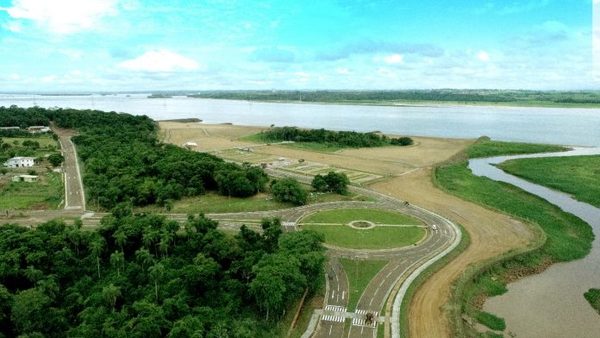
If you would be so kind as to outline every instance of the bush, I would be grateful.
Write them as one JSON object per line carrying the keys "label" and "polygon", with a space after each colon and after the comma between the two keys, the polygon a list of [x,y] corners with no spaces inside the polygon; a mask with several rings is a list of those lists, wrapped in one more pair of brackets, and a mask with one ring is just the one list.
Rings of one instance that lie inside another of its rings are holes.
{"label": "bush", "polygon": [[55,154],[51,154],[48,158],[48,160],[53,167],[57,167],[61,165],[63,163],[64,159],[64,157],[59,153],[53,153]]}
{"label": "bush", "polygon": [[338,173],[331,171],[326,175],[316,175],[312,181],[311,185],[316,191],[323,192],[332,192],[340,194],[347,194],[347,185],[349,184],[349,180],[346,174],[342,173]]}
{"label": "bush", "polygon": [[398,138],[394,138],[390,140],[390,144],[394,145],[405,146],[411,145],[414,143],[412,138],[408,137],[402,137]]}
{"label": "bush", "polygon": [[275,199],[282,202],[288,202],[297,205],[303,205],[307,203],[308,197],[306,190],[302,187],[298,181],[292,178],[284,178],[284,179],[273,181],[271,185],[271,191]]}

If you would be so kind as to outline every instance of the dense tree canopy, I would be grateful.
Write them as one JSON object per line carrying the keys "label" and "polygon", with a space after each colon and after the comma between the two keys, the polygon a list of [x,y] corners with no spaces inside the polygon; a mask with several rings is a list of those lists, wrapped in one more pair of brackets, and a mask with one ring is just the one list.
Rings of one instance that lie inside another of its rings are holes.
{"label": "dense tree canopy", "polygon": [[331,170],[328,174],[324,175],[319,174],[314,177],[311,184],[314,189],[319,192],[334,192],[340,194],[346,194],[348,191],[347,186],[350,181],[345,173],[337,173]]}
{"label": "dense tree canopy", "polygon": [[378,147],[388,145],[405,145],[404,142],[400,142],[395,139],[391,139],[384,135],[372,132],[368,133],[363,133],[352,131],[334,131],[323,129],[302,129],[295,127],[274,127],[262,132],[260,136],[269,141],[281,141],[310,142],[328,144],[343,147],[351,147],[355,148],[362,147]]}
{"label": "dense tree canopy", "polygon": [[43,224],[32,230],[14,225],[0,226],[0,336],[12,337],[20,335],[54,337],[72,336],[83,337],[268,337],[276,335],[273,322],[308,288],[314,290],[322,279],[322,272],[325,259],[322,238],[314,232],[303,231],[283,234],[278,220],[263,220],[262,233],[243,227],[237,236],[229,236],[217,229],[217,223],[203,216],[191,217],[181,226],[158,215],[134,215],[124,212],[105,217],[98,231],[87,231],[55,221]]}
{"label": "dense tree canopy", "polygon": [[[141,206],[155,203],[163,205],[186,196],[202,195],[206,190],[217,190],[223,194],[242,197],[251,196],[264,189],[267,177],[261,168],[231,164],[209,154],[196,152],[158,142],[156,123],[147,117],[111,112],[104,112],[88,110],[58,109],[50,110],[39,108],[22,109],[13,106],[9,108],[0,107],[0,124],[28,126],[31,122],[48,125],[51,120],[59,127],[79,130],[79,135],[73,138],[80,158],[85,163],[83,177],[87,197],[92,206],[110,209],[120,203],[126,202]],[[19,115],[19,119],[9,117]]]}
{"label": "dense tree canopy", "polygon": [[308,194],[307,192],[298,181],[292,178],[284,178],[279,180],[275,180],[271,182],[271,192],[274,198],[279,201],[284,202],[288,202],[297,205],[303,205],[307,203],[308,199]]}

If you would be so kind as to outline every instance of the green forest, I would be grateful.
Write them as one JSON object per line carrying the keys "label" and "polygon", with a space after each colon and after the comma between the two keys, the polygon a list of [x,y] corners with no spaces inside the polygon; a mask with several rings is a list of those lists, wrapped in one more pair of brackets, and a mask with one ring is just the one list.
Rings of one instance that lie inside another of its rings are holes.
{"label": "green forest", "polygon": [[265,188],[268,178],[261,168],[229,164],[214,156],[190,151],[158,142],[156,123],[147,117],[87,110],[27,108],[0,107],[0,126],[54,125],[75,130],[80,134],[73,138],[84,167],[84,180],[90,201],[111,211],[94,230],[82,228],[79,219],[72,226],[56,220],[28,228],[13,224],[0,225],[0,337],[280,337],[282,329],[279,321],[304,294],[315,291],[323,281],[324,249],[321,235],[310,231],[283,233],[279,219],[263,219],[260,231],[242,226],[239,232],[228,232],[218,229],[218,223],[202,215],[191,216],[182,224],[154,214],[132,214],[132,205],[159,204],[184,196],[199,195],[210,189],[231,196],[249,196]]}
{"label": "green forest", "polygon": [[83,178],[89,203],[96,208],[110,209],[121,203],[126,203],[141,206],[152,204],[166,205],[171,201],[187,196],[194,196],[202,194],[209,189],[228,196],[244,197],[251,196],[265,189],[268,178],[261,168],[227,163],[221,159],[209,154],[195,152],[159,142],[157,136],[157,124],[146,116],[135,116],[121,113],[87,110],[30,108],[24,109],[13,106],[8,108],[0,107],[0,125],[13,126],[26,126],[31,123],[39,125],[49,125],[52,120],[58,127],[76,129],[80,134],[73,138],[83,165]]}
{"label": "green forest", "polygon": [[368,133],[364,133],[352,131],[334,131],[323,129],[302,129],[295,127],[273,127],[259,134],[261,139],[273,142],[280,141],[309,142],[333,145],[333,146],[359,148],[360,147],[379,147],[389,145],[397,145],[404,146],[413,144],[413,140],[409,137],[389,138],[387,136],[372,132]]}
{"label": "green forest", "polygon": [[33,230],[14,225],[0,226],[0,336],[9,337],[246,337],[269,337],[278,335],[276,322],[294,301],[301,297],[305,289],[314,290],[322,280],[323,265],[325,258],[320,236],[309,231],[282,234],[279,220],[264,220],[262,234],[243,227],[234,237],[217,229],[217,223],[203,216],[191,217],[183,226],[156,215],[132,215],[117,207],[113,216],[106,217],[96,232],[54,221],[42,224]]}
{"label": "green forest", "polygon": [[382,90],[364,91],[334,90],[299,91],[275,91],[271,90],[257,91],[207,91],[189,94],[188,97],[219,99],[231,99],[255,101],[288,101],[342,103],[377,103],[386,104],[408,102],[440,102],[505,104],[528,105],[600,105],[600,91],[545,91],[523,90],[461,89],[432,89],[430,90]]}

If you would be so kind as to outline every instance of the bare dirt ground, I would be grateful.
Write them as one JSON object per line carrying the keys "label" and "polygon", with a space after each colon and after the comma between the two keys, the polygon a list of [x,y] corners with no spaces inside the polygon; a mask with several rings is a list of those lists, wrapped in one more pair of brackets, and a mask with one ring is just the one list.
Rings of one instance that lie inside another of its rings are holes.
{"label": "bare dirt ground", "polygon": [[[375,190],[408,201],[438,213],[464,226],[471,238],[471,245],[458,257],[427,280],[416,293],[410,308],[410,336],[415,337],[450,337],[449,323],[443,308],[449,298],[451,285],[469,265],[480,262],[514,249],[525,247],[534,237],[528,226],[506,216],[462,200],[446,193],[435,187],[431,180],[432,166],[451,157],[468,145],[473,141],[414,137],[415,145],[408,147],[389,147],[369,149],[351,149],[330,153],[320,153],[274,145],[255,148],[257,152],[328,164],[336,167],[355,169],[383,175],[389,178],[369,186]],[[165,136],[165,141],[180,145],[189,141],[198,143],[198,150],[205,151],[252,145],[252,143],[238,141],[237,138],[257,132],[262,128],[224,125],[209,125],[198,123],[161,122],[160,127]]]}
{"label": "bare dirt ground", "polygon": [[237,140],[241,137],[259,132],[264,128],[218,124],[189,123],[171,122],[159,122],[161,132],[161,136],[165,142],[174,144],[180,146],[187,142],[194,142],[198,144],[198,150],[205,151],[210,151],[252,145],[253,143],[241,141]]}
{"label": "bare dirt ground", "polygon": [[451,333],[448,320],[445,315],[444,306],[449,300],[451,285],[469,265],[483,261],[506,252],[512,249],[525,247],[533,239],[533,235],[528,226],[507,216],[464,201],[440,190],[434,186],[431,180],[431,168],[424,168],[403,176],[394,178],[383,183],[379,183],[371,188],[404,199],[440,214],[461,225],[467,230],[471,238],[471,245],[459,256],[432,276],[417,290],[410,306],[409,318],[410,332],[410,337],[450,337]]}
{"label": "bare dirt ground", "polygon": [[[280,146],[274,145],[255,148],[254,152],[259,153],[286,157],[327,164],[342,168],[346,168],[370,172],[386,176],[396,176],[419,167],[427,166],[444,161],[473,141],[464,140],[418,137],[414,137],[415,145],[407,147],[387,147],[377,148],[347,149],[331,153],[323,153],[291,148],[287,146]],[[165,142],[181,145],[189,141],[198,143],[198,151],[211,151],[236,147],[243,147],[256,145],[250,142],[239,141],[240,137],[256,133],[266,128],[230,125],[214,125],[198,123],[160,122],[161,131]]]}

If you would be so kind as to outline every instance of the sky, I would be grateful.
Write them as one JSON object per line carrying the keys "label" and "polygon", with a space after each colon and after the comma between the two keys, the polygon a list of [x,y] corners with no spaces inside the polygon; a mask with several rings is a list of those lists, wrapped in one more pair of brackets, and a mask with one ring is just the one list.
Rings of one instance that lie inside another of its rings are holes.
{"label": "sky", "polygon": [[261,89],[405,89],[454,88],[543,89],[600,89],[600,82],[593,79],[592,29],[592,0],[320,0],[316,1],[194,0],[0,0],[0,91],[31,91],[54,92],[83,91],[206,90]]}

